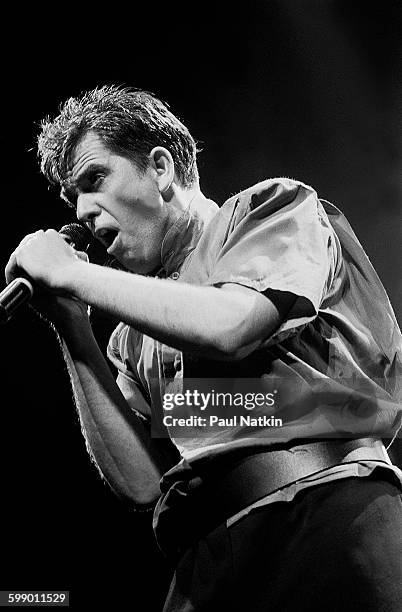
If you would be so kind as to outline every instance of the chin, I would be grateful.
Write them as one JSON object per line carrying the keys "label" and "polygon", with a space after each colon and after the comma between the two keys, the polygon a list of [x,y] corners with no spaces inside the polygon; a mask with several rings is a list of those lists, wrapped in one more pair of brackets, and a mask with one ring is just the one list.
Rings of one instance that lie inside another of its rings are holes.
{"label": "chin", "polygon": [[135,274],[144,275],[150,275],[154,276],[158,272],[161,267],[160,265],[152,265],[148,262],[143,262],[135,261],[132,259],[119,262],[122,267],[128,271]]}

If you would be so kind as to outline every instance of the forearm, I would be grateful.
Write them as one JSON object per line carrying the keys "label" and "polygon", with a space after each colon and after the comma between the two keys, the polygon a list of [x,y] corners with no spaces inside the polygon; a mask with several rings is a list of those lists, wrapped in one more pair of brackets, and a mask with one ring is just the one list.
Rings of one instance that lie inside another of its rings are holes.
{"label": "forearm", "polygon": [[287,314],[295,298],[291,293],[276,292],[273,300],[253,289],[234,283],[224,283],[218,288],[210,286],[198,286],[185,283],[146,277],[83,262],[71,247],[53,229],[46,232],[38,232],[15,251],[6,268],[6,277],[8,281],[12,280],[21,268],[42,287],[55,294],[74,296],[84,302],[100,308],[155,339],[185,352],[193,352],[215,359],[240,359],[260,347],[276,330]]}
{"label": "forearm", "polygon": [[152,444],[152,441],[141,419],[130,409],[115,382],[110,370],[101,353],[93,336],[89,325],[81,325],[68,328],[65,323],[62,333],[62,343],[64,356],[68,367],[82,429],[87,443],[87,448],[105,479],[118,495],[140,504],[147,504],[159,495],[159,480],[164,471],[170,466]]}
{"label": "forearm", "polygon": [[[173,281],[146,277],[79,262],[69,276],[65,287],[69,292],[85,302],[96,306],[112,314],[142,332],[164,343],[183,351],[194,352],[214,358],[224,358],[230,353],[232,341],[241,339],[243,330],[248,322],[248,317],[254,306],[254,298],[237,294],[235,298],[223,290],[213,287],[201,287]],[[244,338],[244,343],[253,343],[254,337]],[[276,324],[274,319],[272,327],[272,332]],[[266,328],[267,336],[270,330]]]}

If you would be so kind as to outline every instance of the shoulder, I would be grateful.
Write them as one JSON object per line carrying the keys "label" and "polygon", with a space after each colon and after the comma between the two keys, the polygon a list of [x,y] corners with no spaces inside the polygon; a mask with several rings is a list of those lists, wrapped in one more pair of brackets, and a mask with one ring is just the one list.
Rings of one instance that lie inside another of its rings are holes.
{"label": "shoulder", "polygon": [[228,199],[224,205],[228,204],[237,200],[252,200],[255,206],[258,206],[258,202],[263,203],[268,199],[281,197],[288,198],[294,197],[300,191],[317,195],[314,188],[299,180],[287,177],[277,177],[273,178],[268,178],[257,183],[235,194]]}
{"label": "shoulder", "polygon": [[233,195],[222,205],[215,218],[216,223],[221,226],[226,226],[229,234],[243,222],[260,222],[269,218],[284,215],[291,217],[297,216],[320,215],[324,212],[317,194],[314,188],[299,180],[286,177],[277,177],[263,180]]}
{"label": "shoulder", "polygon": [[267,178],[233,195],[225,202],[221,208],[222,213],[226,216],[228,214],[235,214],[239,222],[246,215],[258,209],[265,215],[273,213],[284,208],[293,202],[296,205],[306,201],[317,203],[319,201],[317,193],[314,188],[299,180],[286,177]]}

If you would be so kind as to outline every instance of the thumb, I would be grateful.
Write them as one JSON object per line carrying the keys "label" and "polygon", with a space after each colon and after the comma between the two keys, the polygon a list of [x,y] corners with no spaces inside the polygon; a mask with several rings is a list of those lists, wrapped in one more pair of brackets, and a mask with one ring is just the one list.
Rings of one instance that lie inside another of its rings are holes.
{"label": "thumb", "polygon": [[82,251],[75,251],[75,253],[76,257],[88,263],[89,262],[89,258],[86,252]]}

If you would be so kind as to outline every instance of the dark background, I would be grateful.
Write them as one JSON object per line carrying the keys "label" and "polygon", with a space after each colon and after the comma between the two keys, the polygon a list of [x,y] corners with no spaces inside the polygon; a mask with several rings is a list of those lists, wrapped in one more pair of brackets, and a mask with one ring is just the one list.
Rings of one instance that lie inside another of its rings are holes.
{"label": "dark background", "polygon": [[[99,84],[120,83],[148,89],[168,101],[174,113],[183,119],[204,150],[199,157],[202,190],[220,204],[237,191],[270,176],[289,176],[313,185],[321,196],[332,201],[346,213],[388,291],[398,318],[402,320],[402,288],[400,283],[402,164],[401,123],[401,20],[400,1],[384,0],[380,3],[351,0],[270,0],[243,4],[203,3],[202,8],[174,3],[163,10],[156,4],[131,10],[95,7],[83,16],[82,7],[67,6],[57,15],[25,15],[11,15],[2,25],[10,36],[2,48],[1,146],[2,160],[2,242],[0,264],[4,268],[10,253],[25,234],[40,228],[57,227],[73,220],[69,211],[39,174],[34,149],[38,122],[47,114],[54,115],[61,100]],[[170,572],[153,541],[149,516],[130,514],[100,480],[86,453],[57,341],[52,332],[27,309],[1,330],[3,392],[1,437],[2,531],[1,589],[70,589],[72,606],[108,602],[118,609],[159,610]],[[103,343],[109,326],[98,320],[98,332]],[[401,465],[400,441],[394,445],[394,459]]]}

